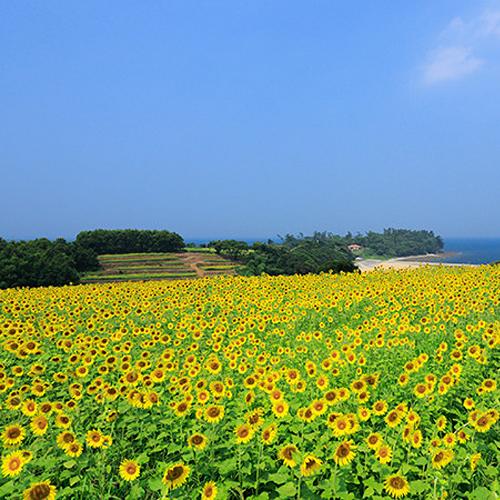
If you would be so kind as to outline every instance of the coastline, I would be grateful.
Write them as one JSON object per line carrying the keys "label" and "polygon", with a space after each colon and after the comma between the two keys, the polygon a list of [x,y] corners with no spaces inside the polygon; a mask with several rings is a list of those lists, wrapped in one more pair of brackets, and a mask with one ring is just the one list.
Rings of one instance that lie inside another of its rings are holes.
{"label": "coastline", "polygon": [[459,254],[456,252],[444,252],[439,254],[426,254],[392,258],[386,260],[357,258],[355,262],[361,272],[371,271],[375,269],[407,269],[421,267],[427,265],[440,266],[465,267],[476,267],[476,264],[462,263],[456,263],[442,262],[442,259],[452,257]]}

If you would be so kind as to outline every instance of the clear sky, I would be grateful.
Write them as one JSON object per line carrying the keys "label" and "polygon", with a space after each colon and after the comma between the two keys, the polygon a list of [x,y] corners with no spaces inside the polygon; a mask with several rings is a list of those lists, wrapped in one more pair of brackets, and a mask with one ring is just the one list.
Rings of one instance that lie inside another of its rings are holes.
{"label": "clear sky", "polygon": [[418,1],[168,0],[0,1],[0,235],[5,238],[72,237],[82,229],[135,227],[171,229],[188,238],[223,237],[271,237],[289,232],[324,230],[341,233],[396,227],[433,229],[444,236],[500,236],[500,3],[496,1],[424,0]]}

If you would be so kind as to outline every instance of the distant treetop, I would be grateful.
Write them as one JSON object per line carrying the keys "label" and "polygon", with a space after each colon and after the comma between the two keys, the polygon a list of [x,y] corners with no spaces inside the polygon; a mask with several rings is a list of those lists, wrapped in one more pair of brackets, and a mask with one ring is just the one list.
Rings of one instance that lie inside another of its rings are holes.
{"label": "distant treetop", "polygon": [[173,252],[182,251],[185,245],[182,237],[176,233],[163,230],[139,230],[135,229],[111,230],[98,229],[90,231],[83,231],[78,234],[76,238],[76,242],[83,247],[91,249],[98,254],[146,253],[159,252]]}

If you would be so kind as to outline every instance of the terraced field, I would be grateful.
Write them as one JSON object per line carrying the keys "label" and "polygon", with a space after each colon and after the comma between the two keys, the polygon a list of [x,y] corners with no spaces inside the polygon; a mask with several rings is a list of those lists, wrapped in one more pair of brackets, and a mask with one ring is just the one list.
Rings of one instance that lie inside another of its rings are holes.
{"label": "terraced field", "polygon": [[82,283],[93,283],[131,281],[175,279],[183,279],[225,274],[234,276],[236,267],[235,263],[214,253],[189,251],[178,253],[146,253],[104,255],[98,256],[102,268],[98,271],[89,273],[82,278]]}

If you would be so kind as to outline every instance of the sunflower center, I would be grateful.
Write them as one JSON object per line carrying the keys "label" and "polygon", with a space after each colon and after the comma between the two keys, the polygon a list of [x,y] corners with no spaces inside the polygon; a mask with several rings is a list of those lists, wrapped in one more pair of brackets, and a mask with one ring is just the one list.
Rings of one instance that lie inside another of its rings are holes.
{"label": "sunflower center", "polygon": [[391,487],[397,490],[403,489],[405,485],[405,481],[400,477],[394,477],[390,479],[390,483]]}
{"label": "sunflower center", "polygon": [[131,463],[127,465],[126,470],[128,474],[133,475],[136,471],[136,466],[133,464]]}
{"label": "sunflower center", "polygon": [[7,437],[10,439],[15,439],[21,435],[21,432],[19,428],[12,428],[7,431]]}
{"label": "sunflower center", "polygon": [[49,497],[50,493],[50,488],[48,485],[44,484],[34,486],[30,491],[29,494],[29,498],[32,500],[42,500]]}
{"label": "sunflower center", "polygon": [[218,416],[219,414],[220,413],[218,408],[213,407],[209,409],[208,414],[209,416],[213,418]]}
{"label": "sunflower center", "polygon": [[170,481],[174,481],[183,475],[183,467],[181,466],[176,466],[174,467],[168,471],[167,475],[167,479]]}
{"label": "sunflower center", "polygon": [[316,463],[314,459],[308,459],[305,464],[305,468],[308,469],[312,469],[315,464]]}
{"label": "sunflower center", "polygon": [[349,453],[350,450],[348,445],[343,444],[341,445],[340,445],[337,451],[337,455],[340,457],[346,457]]}
{"label": "sunflower center", "polygon": [[488,421],[487,417],[482,417],[477,420],[477,425],[481,427],[484,426],[486,426]]}
{"label": "sunflower center", "polygon": [[12,471],[14,471],[20,468],[21,464],[21,460],[19,458],[15,457],[16,458],[11,459],[9,463],[9,469]]}

